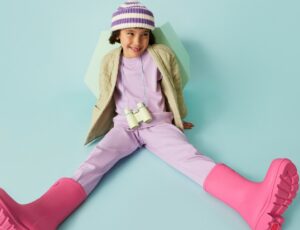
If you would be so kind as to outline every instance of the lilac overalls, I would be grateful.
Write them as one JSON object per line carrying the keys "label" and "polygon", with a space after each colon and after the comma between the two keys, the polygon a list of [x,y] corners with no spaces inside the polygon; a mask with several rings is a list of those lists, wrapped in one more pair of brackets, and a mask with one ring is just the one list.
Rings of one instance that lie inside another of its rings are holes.
{"label": "lilac overalls", "polygon": [[[162,77],[150,54],[146,51],[142,56],[135,58],[129,58],[121,57],[117,83],[114,95],[117,115],[113,118],[114,126],[97,144],[90,154],[87,160],[83,162],[75,172],[73,179],[80,183],[88,194],[93,190],[106,172],[112,168],[114,164],[124,157],[130,155],[138,148],[144,147],[175,168],[202,186],[211,169],[215,166],[215,162],[211,159],[199,153],[195,147],[189,143],[184,133],[174,125],[172,123],[173,117],[172,113],[166,111],[164,95],[161,90],[160,82]],[[129,129],[124,112],[124,108],[135,109],[138,102],[144,102],[151,113],[153,118],[151,123],[140,123],[139,128]]]}

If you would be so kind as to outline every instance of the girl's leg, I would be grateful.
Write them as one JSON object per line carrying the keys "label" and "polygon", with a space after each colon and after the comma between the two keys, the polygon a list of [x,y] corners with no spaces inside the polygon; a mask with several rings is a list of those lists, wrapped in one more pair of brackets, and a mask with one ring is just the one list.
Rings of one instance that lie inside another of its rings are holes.
{"label": "girl's leg", "polygon": [[59,224],[73,212],[86,198],[88,194],[94,187],[101,178],[105,172],[109,170],[118,160],[134,151],[138,145],[136,140],[131,132],[127,132],[120,128],[113,128],[97,145],[88,159],[81,166],[76,172],[74,178],[61,178],[43,195],[38,199],[28,204],[23,205],[16,202],[2,189],[0,189],[0,230],[56,230]]}
{"label": "girl's leg", "polygon": [[216,164],[212,159],[199,153],[197,149],[192,145],[188,141],[184,133],[172,124],[166,123],[148,128],[139,130],[141,139],[144,141],[146,148],[162,159],[170,165],[178,170],[190,178],[203,187],[204,182],[207,176]]}
{"label": "girl's leg", "polygon": [[134,152],[139,146],[139,144],[133,132],[127,131],[120,127],[113,127],[103,138],[95,147],[85,162],[82,163],[80,167],[76,170],[74,174],[73,179],[81,184],[84,188],[88,195],[95,187],[101,179],[106,172],[117,162],[122,158]]}
{"label": "girl's leg", "polygon": [[196,181],[203,186],[206,191],[235,209],[245,220],[253,230],[280,230],[284,219],[282,216],[295,197],[299,186],[299,178],[297,170],[294,164],[288,159],[275,159],[272,163],[263,181],[259,183],[250,181],[243,177],[233,170],[224,164],[215,164],[208,158],[197,154],[195,148],[188,143],[184,135],[178,128],[171,124],[165,124],[142,130],[141,134],[146,147],[168,163]]}

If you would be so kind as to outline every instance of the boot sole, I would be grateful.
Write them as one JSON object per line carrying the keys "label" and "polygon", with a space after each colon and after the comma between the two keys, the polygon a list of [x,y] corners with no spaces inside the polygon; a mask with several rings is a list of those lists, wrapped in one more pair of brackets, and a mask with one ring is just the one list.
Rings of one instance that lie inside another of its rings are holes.
{"label": "boot sole", "polygon": [[296,196],[299,186],[299,178],[296,167],[290,160],[286,159],[278,159],[273,161],[270,167],[276,167],[277,169],[276,175],[273,183],[272,190],[271,194],[262,210],[260,217],[256,225],[255,230],[281,230],[281,226],[284,221],[283,214]]}
{"label": "boot sole", "polygon": [[0,200],[0,230],[29,230],[29,229],[25,227],[17,220],[9,209],[1,199]]}

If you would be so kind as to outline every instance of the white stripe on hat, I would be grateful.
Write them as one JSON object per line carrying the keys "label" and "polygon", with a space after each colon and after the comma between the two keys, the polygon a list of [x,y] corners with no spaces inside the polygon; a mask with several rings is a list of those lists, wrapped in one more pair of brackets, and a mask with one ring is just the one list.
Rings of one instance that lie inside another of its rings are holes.
{"label": "white stripe on hat", "polygon": [[139,3],[139,0],[127,0],[126,2],[130,3],[134,2]]}
{"label": "white stripe on hat", "polygon": [[154,21],[154,17],[146,14],[130,13],[122,13],[124,14],[116,15],[116,16],[112,18],[112,22],[116,21],[117,20],[128,18],[140,18],[147,19],[151,21]]}
{"label": "white stripe on hat", "polygon": [[146,7],[140,4],[132,4],[128,5],[124,4],[121,4],[120,7],[125,8],[133,8],[131,7],[136,8],[145,8],[146,10]]}

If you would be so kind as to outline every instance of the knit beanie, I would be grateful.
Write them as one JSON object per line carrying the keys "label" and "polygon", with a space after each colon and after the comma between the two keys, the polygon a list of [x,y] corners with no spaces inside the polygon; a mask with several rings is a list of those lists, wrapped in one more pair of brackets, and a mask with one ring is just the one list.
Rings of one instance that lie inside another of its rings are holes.
{"label": "knit beanie", "polygon": [[131,28],[135,27],[148,29],[153,30],[155,27],[154,16],[152,12],[143,5],[137,0],[127,0],[127,1],[119,6],[116,12],[114,12],[112,16],[111,31],[115,31],[120,29]]}

